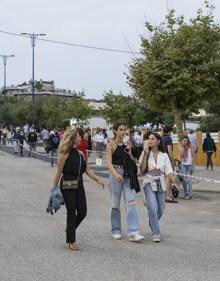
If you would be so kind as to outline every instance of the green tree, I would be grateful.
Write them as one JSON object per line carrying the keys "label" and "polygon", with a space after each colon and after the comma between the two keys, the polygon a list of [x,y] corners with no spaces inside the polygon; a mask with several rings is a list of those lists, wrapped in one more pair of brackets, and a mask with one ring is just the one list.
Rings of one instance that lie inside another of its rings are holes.
{"label": "green tree", "polygon": [[216,99],[211,102],[206,102],[203,109],[207,113],[203,116],[199,117],[200,125],[200,130],[204,131],[215,132],[220,131],[220,98],[218,99]]}
{"label": "green tree", "polygon": [[16,118],[13,117],[13,113],[12,112],[15,107],[16,109],[17,99],[18,98],[12,97],[7,97],[4,96],[0,97],[0,123],[5,125],[9,125],[13,123],[15,123],[14,122]]}
{"label": "green tree", "polygon": [[205,16],[200,8],[197,13],[197,16],[188,23],[184,21],[184,16],[176,17],[173,9],[166,17],[166,22],[158,26],[154,27],[150,23],[146,23],[146,29],[152,35],[148,38],[142,38],[142,43],[141,47],[142,57],[136,59],[130,64],[129,71],[128,82],[134,91],[135,95],[141,100],[145,101],[153,108],[157,111],[166,112],[172,112],[174,117],[178,133],[181,134],[182,130],[182,121],[186,116],[186,112],[190,114],[198,110],[204,100],[208,100],[219,94],[220,84],[220,54],[219,50],[220,36],[219,25],[214,21],[213,12],[213,7],[206,2],[206,7],[208,12]]}
{"label": "green tree", "polygon": [[73,99],[73,100],[66,105],[66,112],[65,117],[69,119],[73,118],[76,119],[77,123],[82,126],[86,124],[87,124],[88,119],[92,116],[93,111],[92,107],[90,107],[88,103],[85,99],[84,100],[85,96],[84,92],[79,92]]}
{"label": "green tree", "polygon": [[136,97],[132,96],[125,96],[120,93],[116,95],[112,92],[114,91],[110,91],[105,93],[104,97],[104,101],[107,105],[102,111],[102,112],[108,123],[113,123],[119,120],[125,123],[129,127],[131,128],[135,126],[140,126],[146,124],[148,121],[152,126],[156,125],[157,126],[162,123],[165,123],[167,119],[164,114],[159,113],[155,111],[148,105],[144,102],[140,102]]}

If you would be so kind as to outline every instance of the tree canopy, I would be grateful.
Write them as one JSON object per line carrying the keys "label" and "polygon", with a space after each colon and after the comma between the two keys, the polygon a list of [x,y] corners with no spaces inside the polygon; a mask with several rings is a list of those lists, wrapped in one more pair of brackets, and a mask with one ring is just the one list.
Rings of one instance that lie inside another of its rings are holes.
{"label": "tree canopy", "polygon": [[215,97],[219,98],[220,80],[220,54],[219,50],[220,42],[220,29],[218,23],[214,22],[213,11],[214,7],[205,2],[208,13],[204,14],[200,8],[198,11],[196,17],[186,22],[183,16],[176,17],[174,10],[170,10],[166,17],[166,21],[158,26],[154,26],[149,23],[145,25],[147,30],[150,34],[149,38],[142,38],[141,50],[142,56],[136,59],[130,64],[128,82],[137,97],[147,103],[153,108],[158,111],[165,112],[172,112],[174,117],[178,133],[182,133],[182,121],[186,116],[186,112],[190,114],[197,111],[202,105],[206,101]]}
{"label": "tree canopy", "polygon": [[16,126],[20,126],[26,124],[26,123],[30,124],[34,123],[36,128],[48,127],[49,128],[62,127],[63,123],[63,120],[74,118],[77,118],[78,123],[85,124],[87,120],[91,117],[92,113],[92,109],[84,99],[84,93],[80,93],[74,97],[73,97],[72,101],[65,101],[61,98],[55,96],[47,97],[41,97],[37,96],[34,104],[30,101],[23,99],[18,99],[15,97],[10,97],[4,96],[0,97],[0,125],[8,125],[12,124]]}
{"label": "tree canopy", "polygon": [[130,128],[143,125],[149,122],[153,126],[165,123],[169,123],[173,124],[169,114],[162,114],[155,111],[145,103],[139,101],[136,97],[132,96],[125,96],[120,93],[115,95],[112,90],[105,93],[104,98],[104,102],[106,103],[106,107],[102,111],[104,117],[106,118],[107,122],[112,124],[116,121],[122,121]]}

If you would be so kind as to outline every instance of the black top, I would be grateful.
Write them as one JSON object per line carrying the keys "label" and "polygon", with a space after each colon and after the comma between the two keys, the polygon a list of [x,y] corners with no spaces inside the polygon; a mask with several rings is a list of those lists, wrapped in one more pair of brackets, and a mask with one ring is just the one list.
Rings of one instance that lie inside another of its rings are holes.
{"label": "black top", "polygon": [[172,145],[171,146],[173,145],[172,140],[170,136],[171,135],[163,135],[161,139],[165,149],[168,154],[168,145]]}
{"label": "black top", "polygon": [[210,151],[208,152],[212,152],[216,151],[216,146],[213,138],[211,137],[206,137],[203,142],[203,150],[207,152]]}
{"label": "black top", "polygon": [[31,142],[37,142],[37,136],[36,132],[30,132],[28,135],[28,141]]}
{"label": "black top", "polygon": [[117,146],[113,153],[112,154],[112,164],[115,165],[119,165],[123,166],[123,156],[127,153],[123,150],[125,149],[125,145],[117,145]]}
{"label": "black top", "polygon": [[48,144],[50,145],[52,149],[57,149],[59,145],[60,141],[59,137],[55,134],[51,135],[50,135],[48,140]]}
{"label": "black top", "polygon": [[[80,180],[82,183],[82,176],[86,169],[87,164],[82,154],[81,155],[77,149],[71,149],[70,153],[65,162],[65,164],[63,170],[63,179],[66,180],[76,180],[78,179],[79,171],[79,167],[80,169]],[[80,166],[80,156],[81,158],[81,169]]]}

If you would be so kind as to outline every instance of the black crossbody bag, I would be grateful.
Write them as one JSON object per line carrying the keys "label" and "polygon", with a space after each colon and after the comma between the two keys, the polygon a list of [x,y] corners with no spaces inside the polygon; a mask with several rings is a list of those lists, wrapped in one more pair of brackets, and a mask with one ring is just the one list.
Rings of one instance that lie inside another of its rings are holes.
{"label": "black crossbody bag", "polygon": [[82,161],[80,153],[79,152],[80,162],[79,166],[78,179],[76,180],[63,180],[62,185],[62,189],[65,190],[74,189],[78,189],[79,187],[80,172],[81,170],[81,163]]}

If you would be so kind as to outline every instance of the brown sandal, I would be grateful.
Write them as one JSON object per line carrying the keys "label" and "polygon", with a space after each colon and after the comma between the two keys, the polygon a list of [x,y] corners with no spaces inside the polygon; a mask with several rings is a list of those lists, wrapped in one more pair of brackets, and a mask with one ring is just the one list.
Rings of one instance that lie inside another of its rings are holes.
{"label": "brown sandal", "polygon": [[69,243],[69,249],[73,251],[78,251],[79,249],[78,245],[75,243]]}

